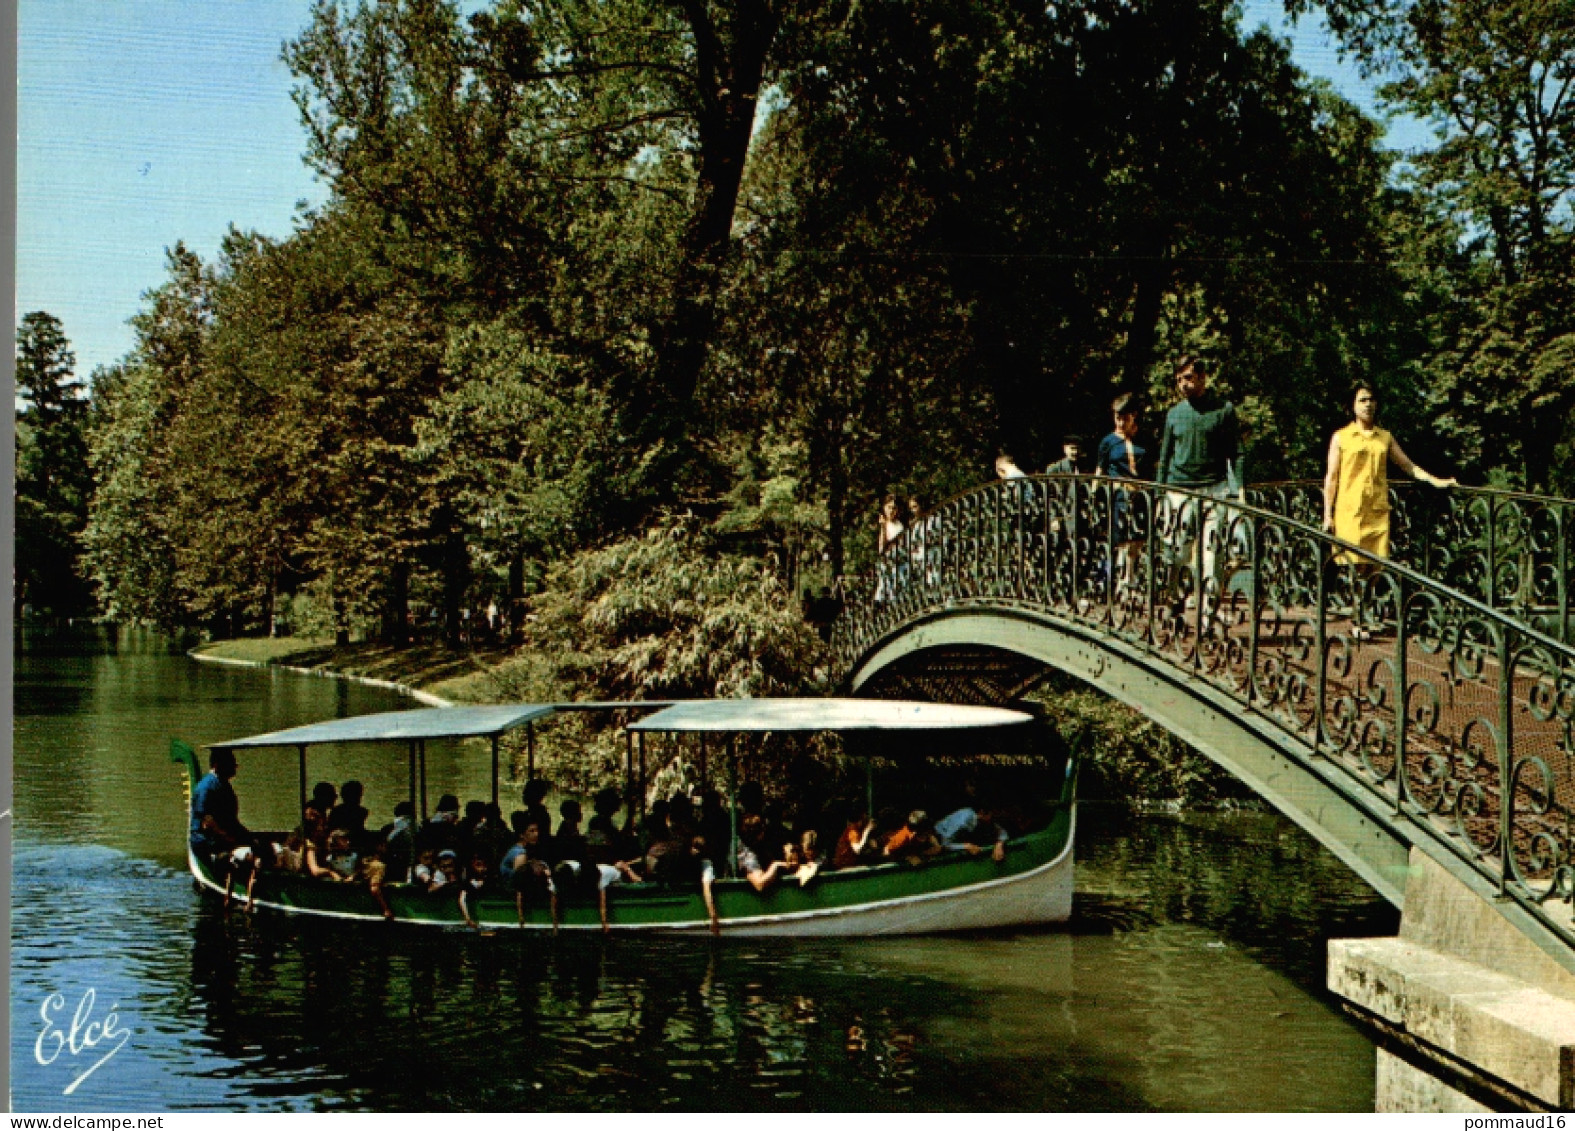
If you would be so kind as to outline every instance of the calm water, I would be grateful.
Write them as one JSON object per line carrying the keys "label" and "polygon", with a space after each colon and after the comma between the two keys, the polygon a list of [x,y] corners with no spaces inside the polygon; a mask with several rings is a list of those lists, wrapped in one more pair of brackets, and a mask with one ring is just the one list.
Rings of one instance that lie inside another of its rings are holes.
{"label": "calm water", "polygon": [[[17,829],[13,890],[12,1097],[16,1110],[619,1109],[812,1109],[1373,1110],[1374,1047],[1320,988],[1327,938],[1394,931],[1396,914],[1289,823],[1261,813],[1181,820],[1086,806],[1080,812],[1078,896],[1068,930],[961,938],[802,943],[533,939],[222,916],[183,875],[183,779],[165,755],[172,734],[203,743],[314,719],[402,706],[388,694],[335,681],[195,664],[152,637],[124,633],[116,642],[82,633],[25,637],[17,655],[15,746]],[[58,992],[68,1015],[91,988],[98,1021],[113,1005],[131,1037],[68,1097],[61,1092],[103,1049],[36,1064],[40,1005]],[[236,782],[252,824],[281,823],[294,804],[295,763],[248,760]],[[322,756],[312,778],[363,777],[375,815],[404,789],[403,756],[374,768]],[[432,787],[476,795],[483,786],[459,751],[431,757]]]}

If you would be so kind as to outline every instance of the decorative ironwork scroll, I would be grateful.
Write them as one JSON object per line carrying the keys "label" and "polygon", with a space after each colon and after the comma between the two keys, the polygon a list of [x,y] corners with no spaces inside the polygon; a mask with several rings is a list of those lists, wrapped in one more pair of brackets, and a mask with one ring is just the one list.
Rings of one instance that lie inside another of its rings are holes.
{"label": "decorative ironwork scroll", "polygon": [[[1567,582],[1568,568],[1575,557],[1575,500],[1483,488],[1460,487],[1442,490],[1411,481],[1390,483],[1391,533],[1390,559],[1560,640],[1571,640],[1571,595]],[[1247,501],[1258,507],[1315,527],[1322,522],[1322,484],[1314,481],[1293,481],[1250,486]]]}

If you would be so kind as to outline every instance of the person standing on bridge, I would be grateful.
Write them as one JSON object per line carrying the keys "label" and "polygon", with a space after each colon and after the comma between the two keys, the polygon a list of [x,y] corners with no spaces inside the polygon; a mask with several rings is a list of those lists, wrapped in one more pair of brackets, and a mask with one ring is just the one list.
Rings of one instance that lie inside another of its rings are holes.
{"label": "person standing on bridge", "polygon": [[898,503],[895,494],[889,493],[883,497],[877,523],[877,555],[876,560],[877,582],[875,601],[880,602],[894,596],[901,577],[895,559],[888,557],[888,553],[904,532],[904,525],[899,517]]}
{"label": "person standing on bridge", "polygon": [[[1234,404],[1208,392],[1209,369],[1201,359],[1185,355],[1175,364],[1174,379],[1182,400],[1169,410],[1162,431],[1155,479],[1158,483],[1187,489],[1216,498],[1244,501],[1244,483],[1240,463],[1240,424]],[[1202,577],[1197,579],[1196,591],[1203,591],[1206,579],[1214,577],[1216,553],[1224,536],[1223,529],[1206,532],[1213,519],[1214,506],[1203,506],[1194,513],[1195,524],[1189,524],[1183,511],[1175,544],[1178,564],[1185,565],[1191,558],[1192,538],[1203,537]],[[1171,495],[1171,508],[1179,509],[1186,505],[1185,496]],[[1186,526],[1192,525],[1191,538],[1181,534]]]}
{"label": "person standing on bridge", "polygon": [[1062,459],[1051,464],[1046,469],[1045,474],[1050,475],[1062,474],[1066,475],[1083,474],[1082,438],[1075,435],[1065,435],[1062,441]]}
{"label": "person standing on bridge", "polygon": [[877,523],[877,555],[883,555],[898,539],[904,531],[904,525],[899,517],[898,504],[895,494],[888,493],[883,497]]}
{"label": "person standing on bridge", "polygon": [[[1111,410],[1115,429],[1100,442],[1093,474],[1118,480],[1139,480],[1147,478],[1149,469],[1148,450],[1137,443],[1140,406],[1136,393],[1122,392],[1112,401]],[[1135,582],[1136,564],[1144,543],[1131,520],[1130,484],[1117,483],[1112,495],[1112,505],[1115,549],[1122,566],[1116,585],[1129,589]]]}
{"label": "person standing on bridge", "polygon": [[[1330,443],[1324,489],[1323,526],[1326,531],[1382,559],[1389,556],[1390,512],[1386,465],[1391,461],[1410,476],[1439,488],[1458,486],[1456,478],[1443,479],[1426,472],[1410,460],[1390,433],[1376,425],[1377,400],[1371,388],[1359,385],[1353,400],[1353,422],[1335,433]],[[1336,562],[1356,565],[1363,559],[1347,550],[1335,554]]]}

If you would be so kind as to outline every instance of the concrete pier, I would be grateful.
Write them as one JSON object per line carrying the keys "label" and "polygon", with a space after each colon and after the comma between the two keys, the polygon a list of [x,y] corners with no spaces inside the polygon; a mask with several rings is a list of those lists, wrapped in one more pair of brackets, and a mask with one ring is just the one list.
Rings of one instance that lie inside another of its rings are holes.
{"label": "concrete pier", "polygon": [[1503,918],[1501,914],[1420,851],[1412,850],[1399,937],[1330,941],[1327,985],[1380,1032],[1377,1110],[1384,1111],[1568,1110],[1575,1107],[1575,977]]}

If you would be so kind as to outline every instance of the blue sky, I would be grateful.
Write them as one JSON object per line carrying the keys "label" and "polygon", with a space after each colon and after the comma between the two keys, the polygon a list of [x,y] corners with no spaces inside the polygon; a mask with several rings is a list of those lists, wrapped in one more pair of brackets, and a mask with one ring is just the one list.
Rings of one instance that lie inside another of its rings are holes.
{"label": "blue sky", "polygon": [[[299,201],[319,202],[326,193],[302,162],[303,136],[279,48],[306,24],[311,0],[21,0],[19,8],[18,111],[17,316],[43,308],[60,318],[76,351],[80,376],[123,357],[134,340],[126,321],[138,310],[142,294],[164,280],[164,250],[180,239],[205,259],[212,257],[230,224],[280,238],[290,232]],[[1244,7],[1247,28],[1266,22],[1279,34],[1290,34],[1297,62],[1373,112],[1371,91],[1350,64],[1342,64],[1315,18],[1289,28],[1276,0],[1249,0]],[[1390,129],[1391,145],[1425,145],[1429,135],[1414,122]]]}
{"label": "blue sky", "polygon": [[311,0],[22,0],[19,7],[18,108],[17,316],[41,308],[61,318],[83,375],[126,354],[134,340],[126,321],[139,307],[141,295],[164,279],[164,249],[181,240],[205,258],[212,257],[230,223],[279,237],[289,233],[298,200],[320,201],[325,193],[302,162],[303,134],[290,96],[291,76],[279,57],[281,44],[306,24]]}

